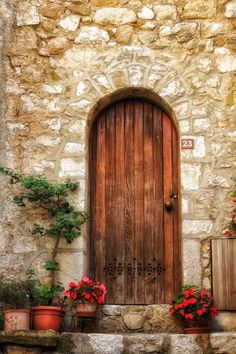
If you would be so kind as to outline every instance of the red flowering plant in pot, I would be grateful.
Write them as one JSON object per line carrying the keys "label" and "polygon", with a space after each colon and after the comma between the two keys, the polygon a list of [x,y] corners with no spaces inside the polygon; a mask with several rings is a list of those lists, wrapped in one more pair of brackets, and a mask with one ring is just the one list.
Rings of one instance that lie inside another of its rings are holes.
{"label": "red flowering plant in pot", "polygon": [[65,298],[71,299],[77,306],[77,312],[78,316],[89,317],[95,317],[97,312],[97,305],[104,302],[105,295],[107,291],[103,283],[96,282],[84,276],[77,282],[79,283],[71,282],[69,283],[68,287],[64,293]]}
{"label": "red flowering plant in pot", "polygon": [[202,289],[194,285],[185,285],[182,292],[176,295],[173,301],[173,305],[170,309],[171,315],[182,322],[183,322],[184,326],[184,333],[202,333],[210,331],[209,326],[209,321],[217,315],[218,310],[214,303],[214,299],[211,295],[209,291]]}

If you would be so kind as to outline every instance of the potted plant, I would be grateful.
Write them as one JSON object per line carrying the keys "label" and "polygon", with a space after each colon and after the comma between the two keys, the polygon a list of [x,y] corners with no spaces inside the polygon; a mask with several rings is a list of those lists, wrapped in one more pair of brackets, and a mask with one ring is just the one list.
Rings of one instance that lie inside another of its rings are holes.
{"label": "potted plant", "polygon": [[95,317],[97,312],[97,305],[103,303],[105,297],[106,289],[103,283],[95,282],[88,278],[84,276],[78,283],[70,282],[64,294],[66,299],[71,299],[77,306],[77,312],[78,316],[83,317]]}
{"label": "potted plant", "polygon": [[34,288],[33,286],[31,293],[30,291],[30,296],[33,307],[32,306],[33,316],[33,328],[36,330],[43,330],[52,329],[56,331],[60,331],[62,320],[62,315],[63,307],[62,300],[60,300],[60,294],[65,289],[59,284],[55,285],[54,287],[50,287],[46,284],[42,284],[39,280]]}
{"label": "potted plant", "polygon": [[0,300],[2,307],[4,318],[4,331],[15,330],[30,330],[30,300],[28,292],[28,288],[29,284],[27,280],[16,280],[6,279],[0,278]]}
{"label": "potted plant", "polygon": [[[62,183],[53,183],[47,180],[44,175],[31,175],[25,176],[10,170],[9,168],[0,167],[0,173],[10,177],[10,183],[20,185],[20,192],[14,196],[13,201],[20,207],[26,208],[31,204],[35,207],[40,209],[46,213],[42,216],[46,216],[49,222],[49,226],[34,224],[32,231],[32,235],[39,235],[43,237],[48,237],[55,242],[51,250],[49,258],[44,262],[43,267],[48,271],[47,284],[38,287],[38,291],[41,295],[41,302],[45,301],[44,305],[48,305],[54,297],[61,287],[56,281],[56,273],[61,269],[57,258],[59,246],[62,239],[70,243],[81,235],[81,227],[86,221],[88,217],[87,213],[83,211],[77,211],[67,199],[70,193],[76,191],[78,187],[78,182],[69,179]],[[33,307],[33,317],[42,309]],[[50,327],[49,329],[55,329]]]}
{"label": "potted plant", "polygon": [[182,292],[176,295],[173,301],[173,305],[170,309],[171,315],[184,324],[184,333],[205,333],[210,331],[209,326],[209,320],[216,316],[218,310],[214,303],[214,299],[211,295],[210,292],[204,289],[200,289],[194,285],[185,285]]}

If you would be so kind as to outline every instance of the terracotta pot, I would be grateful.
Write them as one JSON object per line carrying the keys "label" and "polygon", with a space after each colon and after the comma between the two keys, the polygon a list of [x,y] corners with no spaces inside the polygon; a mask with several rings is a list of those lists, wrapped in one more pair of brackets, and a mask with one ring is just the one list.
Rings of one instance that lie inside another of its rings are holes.
{"label": "terracotta pot", "polygon": [[187,334],[194,334],[205,333],[209,333],[210,331],[209,324],[207,320],[205,321],[197,322],[191,321],[188,323],[188,327],[185,327],[184,329],[184,333]]}
{"label": "terracotta pot", "polygon": [[4,311],[4,331],[21,330],[29,330],[30,328],[30,310],[28,309],[9,309]]}
{"label": "terracotta pot", "polygon": [[61,307],[51,306],[36,306],[32,308],[33,312],[33,328],[36,330],[47,330],[51,329],[56,331],[59,332],[61,328],[62,320],[62,309]]}
{"label": "terracotta pot", "polygon": [[84,304],[78,304],[77,307],[77,315],[80,317],[96,317],[97,313],[97,304],[95,303],[86,303]]}

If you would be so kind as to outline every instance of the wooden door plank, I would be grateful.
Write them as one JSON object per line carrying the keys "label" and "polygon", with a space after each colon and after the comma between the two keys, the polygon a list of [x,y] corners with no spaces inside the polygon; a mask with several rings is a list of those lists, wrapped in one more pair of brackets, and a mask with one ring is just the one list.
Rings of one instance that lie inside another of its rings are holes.
{"label": "wooden door plank", "polygon": [[144,103],[144,232],[143,236],[145,240],[144,243],[145,273],[145,304],[153,304],[154,302],[155,283],[153,271],[152,267],[153,263],[154,237],[153,231],[154,221],[153,213],[154,197],[154,182],[153,159],[153,118],[152,105],[148,103]]}
{"label": "wooden door plank", "polygon": [[216,304],[220,310],[236,310],[236,238],[223,239],[211,240],[212,256],[212,275],[213,293],[215,300]]}
{"label": "wooden door plank", "polygon": [[163,231],[163,164],[162,160],[163,152],[163,141],[162,118],[162,114],[161,110],[154,106],[153,109],[153,138],[154,160],[154,206],[153,204],[154,212],[154,221],[155,219],[154,228],[154,262],[156,270],[155,271],[155,289],[154,293],[155,297],[155,303],[164,303],[164,272],[162,269],[164,266],[164,254]]}
{"label": "wooden door plank", "polygon": [[173,124],[172,125],[172,162],[173,166],[172,175],[173,185],[172,192],[174,193],[174,197],[172,198],[173,206],[173,225],[174,253],[173,258],[174,256],[174,294],[175,294],[181,291],[182,274],[181,255],[182,246],[181,244],[181,240],[179,236],[179,212],[180,204],[179,206],[180,201],[179,194],[179,163],[178,159],[179,153],[179,146],[177,132]]}
{"label": "wooden door plank", "polygon": [[133,114],[134,114],[132,101],[125,102],[125,183],[126,187],[125,194],[125,231],[124,235],[125,239],[126,266],[125,277],[125,303],[130,304],[134,303],[134,249],[135,245],[134,232],[135,231],[134,226],[134,171],[133,167],[134,149],[134,119]]}
{"label": "wooden door plank", "polygon": [[[171,303],[173,299],[174,290],[173,275],[173,245],[173,210],[169,211],[166,209],[164,209],[164,248],[165,270],[165,303]],[[163,113],[163,170],[164,192],[164,202],[169,201],[172,193],[172,173],[173,175],[172,166],[172,158],[173,160],[172,151],[172,131],[171,122],[169,118]]]}
{"label": "wooden door plank", "polygon": [[136,265],[135,278],[135,304],[145,304],[144,283],[144,278],[145,274],[143,270],[145,260],[143,256],[144,244],[143,230],[144,226],[144,197],[143,193],[144,179],[144,170],[143,161],[144,157],[143,124],[143,102],[135,102],[134,107],[134,115],[135,119],[134,130],[134,174],[135,196],[135,261]]}
{"label": "wooden door plank", "polygon": [[113,303],[115,296],[114,271],[114,258],[116,258],[115,241],[115,235],[114,224],[113,222],[116,216],[115,213],[115,204],[113,190],[114,192],[114,187],[115,165],[114,161],[115,159],[115,134],[114,136],[115,128],[115,111],[114,107],[110,107],[107,111],[106,120],[106,143],[105,166],[105,189],[106,193],[105,206],[106,213],[105,226],[106,227],[105,234],[105,254],[106,266],[111,267],[111,272],[106,272],[107,299],[105,303]]}
{"label": "wooden door plank", "polygon": [[114,191],[117,211],[116,212],[115,220],[114,220],[116,227],[115,226],[116,232],[116,268],[117,266],[116,275],[115,286],[116,290],[116,294],[114,299],[114,303],[121,304],[125,304],[125,290],[124,286],[125,276],[125,272],[124,268],[125,262],[125,238],[124,240],[125,230],[124,226],[125,224],[124,212],[125,206],[125,190],[124,149],[124,103],[118,103],[116,106],[116,133],[115,131],[116,137],[115,142],[116,146],[115,153],[115,161],[116,167],[115,174],[115,189]]}
{"label": "wooden door plank", "polygon": [[93,236],[92,241],[94,246],[90,247],[94,250],[91,256],[91,260],[93,273],[98,281],[104,282],[105,280],[104,268],[105,264],[105,255],[104,253],[105,245],[105,178],[105,119],[100,119],[95,123],[94,131],[94,135],[96,135],[96,140],[93,135],[93,140],[92,144],[94,147],[90,152],[95,155],[90,158],[94,161],[94,167],[91,172],[92,185],[96,186],[93,188],[91,196],[92,210],[91,220]]}

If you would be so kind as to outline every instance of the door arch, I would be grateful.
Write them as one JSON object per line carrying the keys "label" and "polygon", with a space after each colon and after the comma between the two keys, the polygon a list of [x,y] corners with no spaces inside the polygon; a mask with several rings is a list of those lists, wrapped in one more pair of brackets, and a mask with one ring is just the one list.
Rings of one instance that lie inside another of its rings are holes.
{"label": "door arch", "polygon": [[106,304],[148,304],[171,303],[175,292],[179,289],[181,282],[181,271],[179,225],[178,188],[178,157],[179,153],[177,132],[170,118],[155,104],[137,99],[118,101],[105,109],[96,119],[92,127],[90,137],[90,231],[90,274],[97,280],[105,283],[108,291],[106,298]]}

